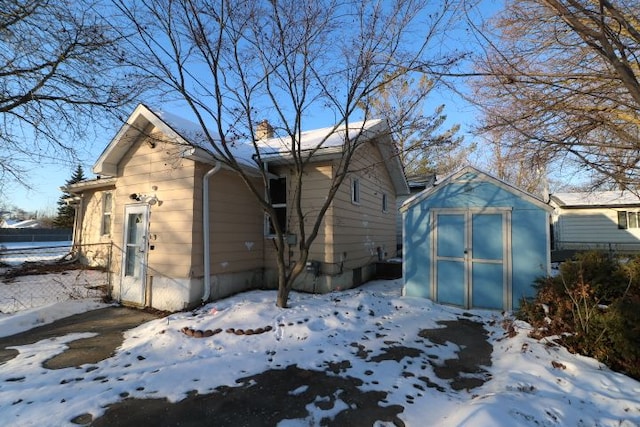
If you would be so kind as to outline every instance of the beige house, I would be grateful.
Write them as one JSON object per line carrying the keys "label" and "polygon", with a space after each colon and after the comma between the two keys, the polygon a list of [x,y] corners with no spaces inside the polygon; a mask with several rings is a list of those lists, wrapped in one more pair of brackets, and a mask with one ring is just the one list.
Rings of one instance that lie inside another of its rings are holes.
{"label": "beige house", "polygon": [[[236,172],[224,167],[212,155],[197,146],[198,132],[195,125],[178,117],[139,105],[97,160],[92,170],[100,177],[64,187],[75,196],[77,209],[74,243],[88,263],[109,256],[102,246],[88,245],[95,243],[112,243],[109,260],[113,297],[126,304],[175,311],[245,290],[276,287],[275,254],[270,223],[260,206]],[[396,196],[408,193],[408,187],[385,122],[372,121],[360,126],[361,136],[366,140],[356,152],[349,174],[326,213],[321,231],[313,245],[306,271],[293,288],[313,292],[325,292],[353,287],[370,279],[375,272],[375,262],[395,255]],[[272,137],[260,141],[262,165],[252,160],[253,146],[238,144],[235,155],[248,173],[260,180],[257,167],[268,168],[270,179],[270,190],[279,221],[292,233],[288,236],[290,263],[295,260],[297,238],[288,205],[290,159],[282,148],[288,141]],[[312,216],[325,199],[330,181],[341,160],[342,147],[339,137],[329,137],[315,155],[304,175],[303,210]],[[310,148],[330,132],[327,128],[303,133],[302,144]]]}

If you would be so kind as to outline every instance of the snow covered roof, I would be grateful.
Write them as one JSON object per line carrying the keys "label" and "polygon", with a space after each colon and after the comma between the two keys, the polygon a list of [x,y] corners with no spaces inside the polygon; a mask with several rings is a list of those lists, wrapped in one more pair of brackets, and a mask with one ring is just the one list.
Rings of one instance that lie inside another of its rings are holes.
{"label": "snow covered roof", "polygon": [[[213,163],[218,156],[209,149],[210,144],[200,125],[170,113],[152,109],[140,103],[97,160],[93,168],[93,173],[116,177],[118,164],[130,147],[143,133],[148,126],[152,125],[184,148],[181,155],[194,160]],[[353,122],[348,126],[330,127],[303,132],[300,139],[301,150],[310,150],[320,147],[322,154],[340,154],[347,135],[352,140],[358,137],[368,140],[376,139],[397,194],[409,194],[401,162],[396,154],[387,123],[382,120],[370,120],[365,122]],[[256,145],[260,151],[263,160],[288,162],[291,143],[291,138],[275,137],[257,141]],[[255,169],[259,166],[255,158],[255,148],[252,142],[239,142],[227,145],[237,162],[250,169]],[[212,137],[217,138],[215,133]]]}
{"label": "snow covered roof", "polygon": [[[300,136],[300,149],[304,151],[314,149],[318,147],[327,148],[342,148],[347,136],[352,140],[357,137],[363,137],[367,140],[378,135],[385,127],[384,121],[378,119],[366,121],[350,122],[349,124],[336,127],[328,127],[302,132]],[[290,137],[275,137],[257,141],[257,145],[260,147],[265,156],[274,155],[286,155],[291,149],[292,142]]]}
{"label": "snow covered roof", "polygon": [[116,179],[112,177],[96,177],[98,178],[84,180],[79,182],[59,187],[63,191],[67,191],[72,192],[80,190],[85,190],[106,187],[106,186],[115,185]]}
{"label": "snow covered roof", "polygon": [[[391,135],[391,131],[386,120],[373,119],[365,121],[351,122],[347,125],[334,126],[301,132],[300,141],[300,151],[319,149],[314,155],[341,155],[346,140],[354,141],[358,138],[362,141],[375,141],[381,154],[397,195],[404,195],[409,194],[409,188],[404,173],[403,167],[395,148]],[[288,137],[273,137],[255,142],[260,149],[262,159],[271,162],[288,162],[291,156],[292,139]]]}
{"label": "snow covered roof", "polygon": [[423,174],[421,175],[415,175],[407,176],[407,181],[410,189],[415,192],[417,190],[423,190],[428,187],[435,185],[436,179],[436,174]]}
{"label": "snow covered roof", "polygon": [[616,206],[640,206],[640,197],[628,191],[595,191],[591,192],[565,192],[555,193],[551,195],[551,200],[560,207],[571,208],[609,207]]}
{"label": "snow covered roof", "polygon": [[[209,141],[199,125],[170,113],[152,109],[143,104],[139,104],[99,157],[93,168],[93,173],[111,176],[116,176],[118,163],[131,146],[150,124],[159,130],[178,145],[184,146],[184,153],[185,157],[197,155],[199,160],[207,160],[213,163],[216,159],[204,148],[209,145]],[[256,163],[252,160],[253,148],[248,144],[234,144],[230,149],[237,160],[248,167],[256,167]],[[217,134],[213,134],[214,139]]]}
{"label": "snow covered roof", "polygon": [[40,224],[38,221],[33,219],[17,221],[15,220],[10,219],[2,221],[2,228],[12,228],[16,229],[21,228],[39,228]]}
{"label": "snow covered roof", "polygon": [[[152,110],[154,114],[158,117],[172,129],[176,133],[181,137],[185,144],[190,145],[201,150],[185,152],[187,154],[193,154],[198,153],[198,157],[210,157],[212,161],[217,156],[209,152],[206,148],[210,146],[210,142],[200,125],[191,121],[165,111],[156,110]],[[255,150],[252,144],[245,142],[235,142],[232,144],[228,144],[228,147],[234,157],[239,163],[254,169],[257,165],[253,158]],[[219,134],[209,131],[210,136],[216,140],[220,140]]]}

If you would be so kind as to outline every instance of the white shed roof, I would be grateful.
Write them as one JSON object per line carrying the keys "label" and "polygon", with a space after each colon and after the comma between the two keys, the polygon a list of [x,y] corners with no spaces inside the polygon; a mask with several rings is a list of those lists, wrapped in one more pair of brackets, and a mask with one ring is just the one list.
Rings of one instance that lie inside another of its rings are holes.
{"label": "white shed roof", "polygon": [[555,193],[551,195],[551,200],[558,206],[566,208],[581,208],[600,207],[623,206],[640,206],[640,197],[628,191],[595,191],[593,192],[565,192]]}

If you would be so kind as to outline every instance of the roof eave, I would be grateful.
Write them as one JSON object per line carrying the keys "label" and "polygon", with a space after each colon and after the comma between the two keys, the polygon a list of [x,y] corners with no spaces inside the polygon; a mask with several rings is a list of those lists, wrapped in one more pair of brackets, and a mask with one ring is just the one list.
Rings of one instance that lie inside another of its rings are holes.
{"label": "roof eave", "polygon": [[101,154],[92,169],[94,173],[112,176],[117,176],[117,166],[122,158],[132,145],[140,136],[145,134],[145,130],[151,125],[160,130],[163,134],[167,135],[174,140],[178,144],[188,146],[192,146],[179,133],[166,123],[154,112],[144,104],[139,104],[134,110],[120,129]]}
{"label": "roof eave", "polygon": [[116,181],[116,177],[106,177],[102,178],[84,181],[60,187],[63,192],[67,192],[73,194],[78,194],[86,190],[89,190],[107,187],[115,185]]}
{"label": "roof eave", "polygon": [[[199,147],[193,146],[188,146],[181,153],[181,157],[187,159],[198,162],[213,165],[217,161],[216,157],[207,151]],[[261,176],[261,173],[257,166],[253,166],[242,162],[237,162],[247,174],[253,176]],[[220,161],[224,169],[235,171],[235,169],[223,161]]]}

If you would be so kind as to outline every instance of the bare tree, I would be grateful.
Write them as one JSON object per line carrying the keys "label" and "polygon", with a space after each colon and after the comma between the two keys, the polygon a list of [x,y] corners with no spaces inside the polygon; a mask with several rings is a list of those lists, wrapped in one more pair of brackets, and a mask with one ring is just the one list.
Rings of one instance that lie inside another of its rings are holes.
{"label": "bare tree", "polygon": [[36,162],[43,157],[72,158],[86,129],[103,117],[105,112],[114,110],[137,96],[142,85],[136,84],[132,75],[126,76],[119,70],[123,53],[118,47],[119,38],[99,16],[92,12],[92,2],[81,0],[7,0],[2,2],[0,13],[0,175],[27,185],[28,180],[23,173],[27,163]]}
{"label": "bare tree", "polygon": [[[447,117],[444,113],[445,104],[437,105],[431,114],[425,114],[425,106],[437,80],[428,78],[427,74],[417,74],[417,76],[407,73],[381,86],[367,101],[372,114],[387,119],[394,132],[394,138],[407,175],[434,173],[445,174],[458,165],[474,150],[474,146],[463,146],[463,137],[457,135],[460,127],[457,123],[447,129],[442,129]],[[451,65],[457,61],[452,57]]]}
{"label": "bare tree", "polygon": [[[233,154],[233,146],[240,141],[257,141],[253,126],[266,117],[280,136],[290,142],[285,151],[292,162],[291,197],[290,212],[298,239],[295,263],[285,263],[288,252],[285,230],[275,221],[271,221],[276,233],[278,284],[277,306],[286,307],[289,293],[296,279],[304,270],[310,248],[317,236],[324,216],[348,173],[354,152],[363,141],[358,130],[345,132],[341,163],[334,174],[323,205],[307,211],[302,202],[304,172],[328,138],[334,137],[330,133],[312,149],[301,149],[301,135],[314,114],[334,119],[334,132],[358,119],[371,120],[370,97],[383,85],[411,70],[449,63],[450,59],[437,54],[431,58],[428,48],[441,30],[445,29],[453,12],[450,1],[439,2],[436,7],[417,0],[399,0],[387,2],[328,0],[321,1],[193,0],[146,0],[141,2],[115,1],[117,6],[138,31],[138,38],[132,41],[131,51],[137,51],[137,60],[169,95],[186,103],[201,126],[208,142],[207,149],[225,164],[236,171],[269,216],[277,218],[268,193],[268,171],[261,167],[262,179],[259,183],[250,177]],[[262,165],[262,153],[254,142],[256,164]]]}
{"label": "bare tree", "polygon": [[637,190],[640,185],[640,59],[640,3],[629,0],[507,0],[504,11],[492,22],[493,33],[484,31],[485,54],[476,64],[478,73],[486,76],[476,83],[476,100],[483,105],[485,115],[481,129],[500,139],[500,145],[514,148],[526,162],[519,165],[529,170],[536,170],[535,162],[562,162],[591,175],[594,187],[614,182],[619,188]]}
{"label": "bare tree", "polygon": [[539,151],[534,151],[511,142],[517,140],[517,136],[507,136],[494,130],[486,136],[486,148],[483,161],[487,170],[491,170],[495,176],[523,190],[544,198],[548,197],[550,182],[548,178],[550,159],[541,156],[546,153]]}

